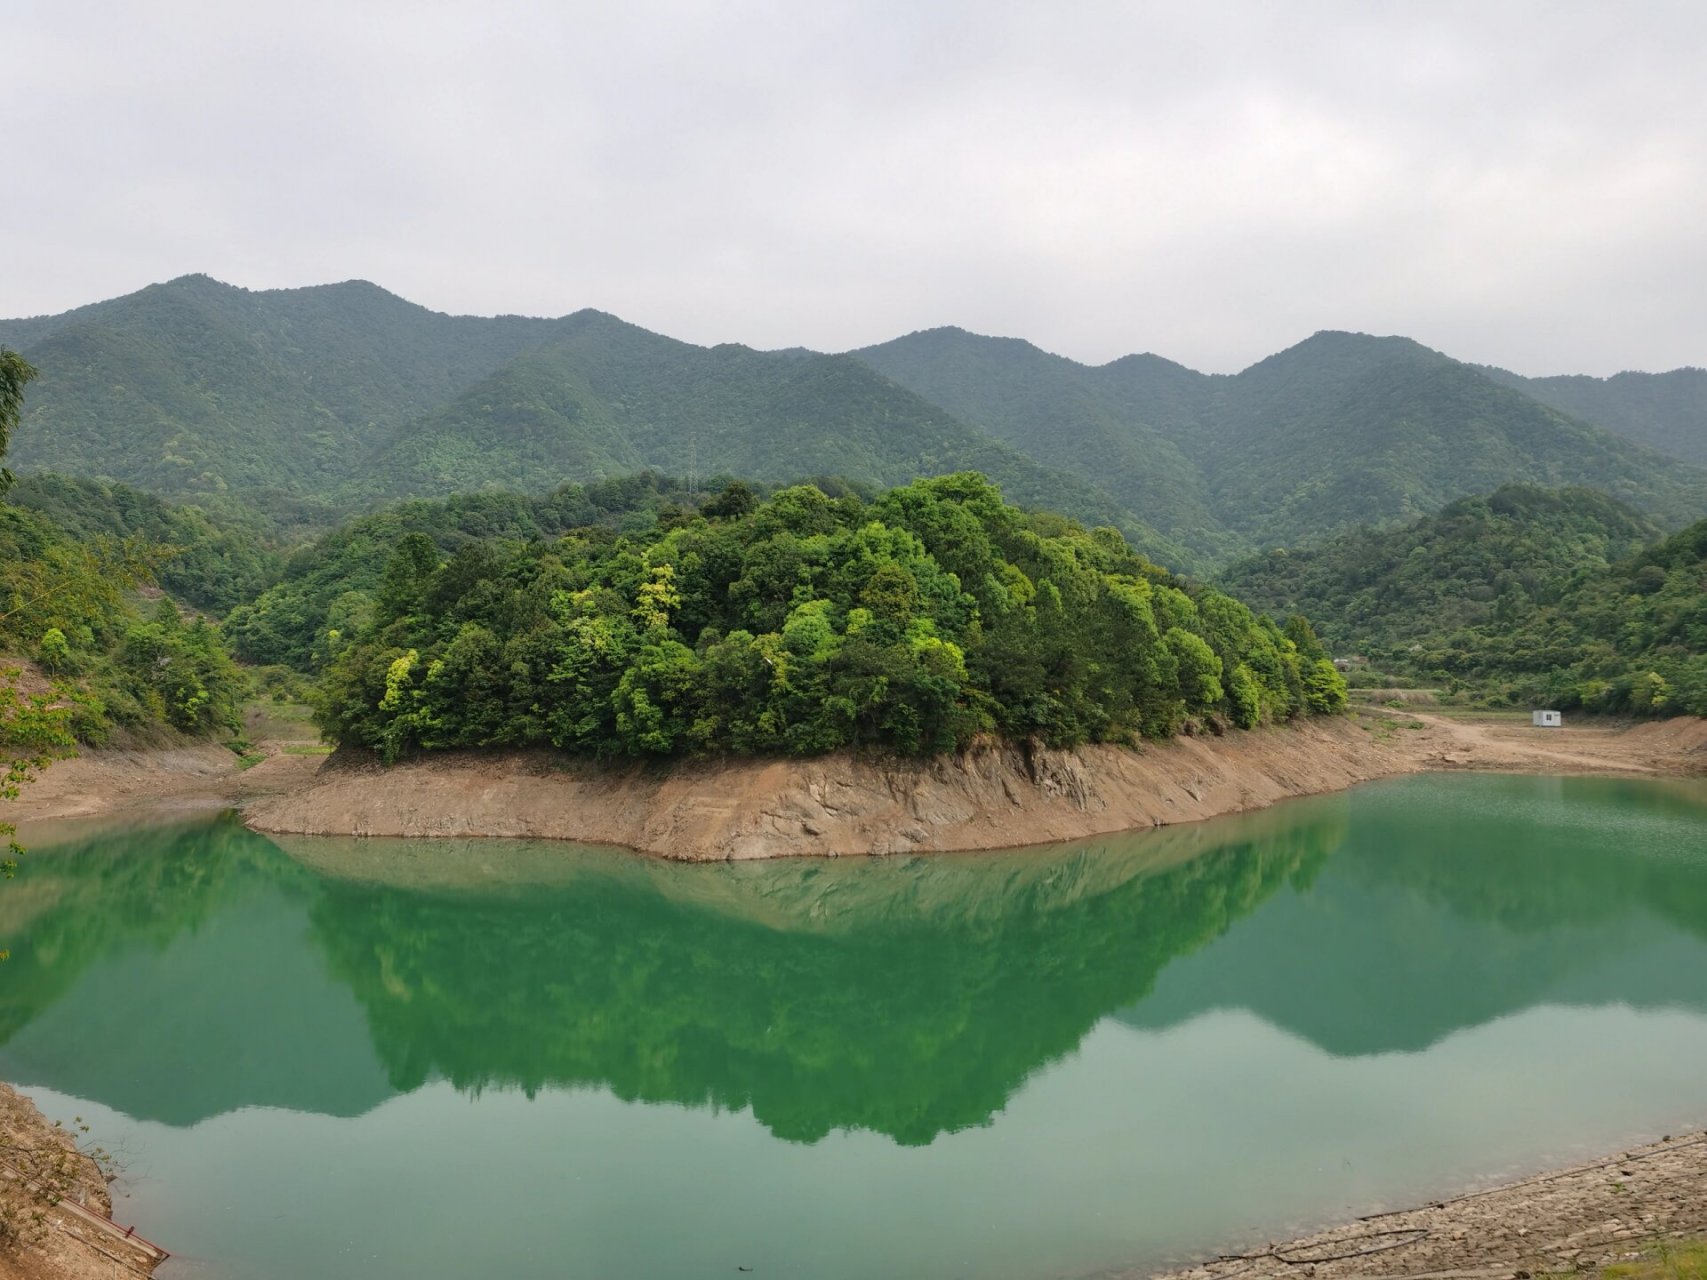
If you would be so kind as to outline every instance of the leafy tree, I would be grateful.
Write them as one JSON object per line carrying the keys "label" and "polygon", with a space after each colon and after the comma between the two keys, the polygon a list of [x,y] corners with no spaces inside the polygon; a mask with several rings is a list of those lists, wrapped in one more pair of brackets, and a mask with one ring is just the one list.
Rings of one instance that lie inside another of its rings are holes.
{"label": "leafy tree", "polygon": [[[12,433],[20,419],[25,385],[37,376],[37,370],[15,351],[0,347],[0,460],[4,459],[10,447]],[[0,498],[11,488],[15,478],[9,470],[0,464]]]}

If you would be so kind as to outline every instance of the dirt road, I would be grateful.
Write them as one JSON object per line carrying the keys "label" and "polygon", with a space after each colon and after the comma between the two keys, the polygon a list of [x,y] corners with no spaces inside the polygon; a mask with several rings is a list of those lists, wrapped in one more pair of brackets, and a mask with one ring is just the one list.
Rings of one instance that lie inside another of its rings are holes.
{"label": "dirt road", "polygon": [[[1385,721],[1396,726],[1385,731],[1400,739],[1397,747],[1421,769],[1468,769],[1521,772],[1673,774],[1707,770],[1707,720],[1691,717],[1632,725],[1595,723],[1540,730],[1520,721],[1466,718],[1407,708],[1402,711],[1366,710],[1359,714],[1367,723]],[[1421,730],[1401,727],[1420,721]]]}

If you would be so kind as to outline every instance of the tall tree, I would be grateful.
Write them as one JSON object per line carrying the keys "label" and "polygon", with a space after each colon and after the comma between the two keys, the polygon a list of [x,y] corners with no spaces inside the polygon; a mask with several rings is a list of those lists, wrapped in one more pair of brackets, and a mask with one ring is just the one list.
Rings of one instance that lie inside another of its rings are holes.
{"label": "tall tree", "polygon": [[[0,348],[0,459],[4,458],[9,448],[12,431],[19,421],[22,406],[24,386],[36,376],[37,371],[16,352],[5,348]],[[4,495],[14,481],[12,473],[0,464],[0,496]]]}

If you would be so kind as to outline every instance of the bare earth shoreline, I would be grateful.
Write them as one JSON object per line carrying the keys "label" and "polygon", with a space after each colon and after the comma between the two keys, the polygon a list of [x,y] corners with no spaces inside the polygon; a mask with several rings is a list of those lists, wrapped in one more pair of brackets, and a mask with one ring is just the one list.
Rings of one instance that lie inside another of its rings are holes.
{"label": "bare earth shoreline", "polygon": [[983,850],[1070,840],[1219,816],[1410,772],[1465,769],[1564,774],[1707,775],[1707,718],[1553,730],[1403,711],[1125,747],[1094,746],[1062,751],[994,743],[928,762],[845,757],[604,767],[538,753],[451,754],[385,768],[368,759],[292,755],[273,747],[261,765],[243,772],[224,748],[203,745],[162,751],[93,753],[57,764],[31,784],[8,815],[22,825],[71,818],[238,808],[253,829],[278,834],[437,837],[542,837],[621,846],[665,858],[711,860]]}
{"label": "bare earth shoreline", "polygon": [[[7,808],[27,839],[55,820],[102,817],[132,821],[237,807],[254,829],[273,833],[435,837],[549,837],[617,845],[664,857],[707,860],[990,849],[1066,840],[1218,816],[1405,773],[1454,770],[1665,777],[1707,775],[1707,718],[1535,731],[1522,724],[1372,710],[1350,718],[1125,749],[1105,746],[1063,752],[992,744],[944,761],[908,762],[828,759],[611,768],[575,765],[540,754],[450,756],[385,768],[368,761],[295,755],[271,744],[266,761],[244,772],[221,746],[93,754],[55,764]],[[1500,1279],[1549,1271],[1592,1269],[1669,1235],[1707,1233],[1707,1134],[1696,1134],[1402,1213],[1378,1215],[1284,1244],[1254,1248],[1177,1273],[1172,1280],[1268,1280],[1285,1274],[1336,1280],[1357,1276]],[[108,1276],[113,1259],[91,1252],[81,1267],[72,1247],[46,1269],[0,1249],[0,1278]]]}
{"label": "bare earth shoreline", "polygon": [[[1512,1277],[1588,1272],[1632,1258],[1664,1241],[1707,1234],[1707,1133],[1696,1132],[1628,1149],[1587,1162],[1407,1210],[1376,1214],[1289,1241],[1250,1247],[1168,1275],[1165,1280],[1276,1280],[1280,1277],[1349,1280],[1353,1277],[1407,1277],[1411,1280],[1507,1280]],[[1113,1272],[1103,1280],[1145,1280],[1149,1272]]]}

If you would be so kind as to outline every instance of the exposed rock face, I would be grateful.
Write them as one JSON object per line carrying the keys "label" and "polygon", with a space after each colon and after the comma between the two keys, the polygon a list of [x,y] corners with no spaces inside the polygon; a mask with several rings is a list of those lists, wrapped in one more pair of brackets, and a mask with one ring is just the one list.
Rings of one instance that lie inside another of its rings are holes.
{"label": "exposed rock face", "polygon": [[883,854],[997,848],[1073,839],[1257,808],[1288,797],[1334,790],[1415,767],[1348,721],[1336,720],[1126,748],[1102,745],[1063,751],[1009,744],[980,745],[956,756],[921,761],[865,760],[843,755],[803,760],[603,767],[536,754],[449,755],[384,768],[370,761],[333,758],[306,788],[255,802],[245,812],[250,825],[261,831],[304,834],[549,837],[619,845],[667,857],[692,860]]}

